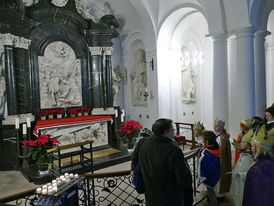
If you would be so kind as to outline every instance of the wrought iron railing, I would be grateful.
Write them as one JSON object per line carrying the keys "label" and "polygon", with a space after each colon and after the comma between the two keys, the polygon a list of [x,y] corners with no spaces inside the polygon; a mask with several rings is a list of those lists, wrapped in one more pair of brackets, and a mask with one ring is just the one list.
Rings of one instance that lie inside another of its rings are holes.
{"label": "wrought iron railing", "polygon": [[[103,206],[101,205],[122,206],[128,205],[135,206],[141,206],[145,205],[145,199],[144,195],[137,193],[132,183],[132,178],[129,170],[125,171],[121,171],[104,173],[91,173],[83,175],[83,179],[81,183],[78,184],[78,199],[79,205],[84,206]],[[35,188],[31,189],[23,192],[0,198],[0,203],[5,203],[11,205],[37,205],[42,196],[35,194]],[[197,180],[197,160],[198,150],[192,150],[184,154],[187,161],[191,170],[193,179],[194,196],[198,195],[198,190],[199,184]],[[199,199],[193,204],[195,205],[199,204],[204,198],[203,199]]]}

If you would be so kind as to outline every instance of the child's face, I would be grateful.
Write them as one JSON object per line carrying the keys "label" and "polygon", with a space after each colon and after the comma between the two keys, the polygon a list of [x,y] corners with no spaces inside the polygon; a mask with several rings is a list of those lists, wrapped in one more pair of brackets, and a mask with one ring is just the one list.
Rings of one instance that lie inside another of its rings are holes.
{"label": "child's face", "polygon": [[208,140],[205,140],[203,136],[202,138],[202,141],[203,145],[207,146],[208,144]]}
{"label": "child's face", "polygon": [[242,140],[240,144],[242,150],[246,150],[250,149],[250,147],[248,143],[246,141]]}
{"label": "child's face", "polygon": [[194,132],[194,136],[197,137],[201,136],[200,135],[200,130],[195,129],[193,132]]}

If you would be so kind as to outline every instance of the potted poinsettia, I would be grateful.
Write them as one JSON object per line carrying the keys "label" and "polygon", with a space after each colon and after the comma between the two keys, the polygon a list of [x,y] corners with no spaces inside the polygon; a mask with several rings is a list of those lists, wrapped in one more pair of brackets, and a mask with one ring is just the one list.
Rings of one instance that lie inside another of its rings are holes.
{"label": "potted poinsettia", "polygon": [[122,124],[118,130],[120,137],[120,138],[124,144],[127,144],[128,149],[132,149],[133,148],[136,141],[140,132],[143,127],[140,123],[134,120],[130,120],[123,124]]}
{"label": "potted poinsettia", "polygon": [[38,110],[38,115],[39,115],[41,120],[46,120],[47,115],[49,114],[48,110],[40,110],[39,112]]}
{"label": "potted poinsettia", "polygon": [[77,112],[77,116],[79,117],[82,116],[83,109],[81,107],[77,107],[79,108],[76,108]]}
{"label": "potted poinsettia", "polygon": [[64,113],[64,109],[58,108],[60,109],[55,109],[55,112],[58,119],[62,118]]}
{"label": "potted poinsettia", "polygon": [[42,134],[37,137],[37,139],[33,140],[27,140],[22,142],[23,145],[22,146],[23,148],[27,148],[27,155],[31,157],[36,163],[37,166],[39,170],[46,170],[48,169],[48,165],[50,162],[50,158],[48,152],[47,154],[47,150],[57,146],[61,143],[56,139],[55,138],[51,138],[51,135],[47,134]]}
{"label": "potted poinsettia", "polygon": [[82,109],[83,113],[84,116],[88,116],[89,112],[91,109],[92,108],[86,107],[85,107]]}
{"label": "potted poinsettia", "polygon": [[70,116],[71,117],[75,117],[77,113],[77,108],[70,108],[68,111],[68,113]]}
{"label": "potted poinsettia", "polygon": [[48,119],[53,119],[54,118],[55,110],[56,109],[51,109],[49,110],[48,111]]}

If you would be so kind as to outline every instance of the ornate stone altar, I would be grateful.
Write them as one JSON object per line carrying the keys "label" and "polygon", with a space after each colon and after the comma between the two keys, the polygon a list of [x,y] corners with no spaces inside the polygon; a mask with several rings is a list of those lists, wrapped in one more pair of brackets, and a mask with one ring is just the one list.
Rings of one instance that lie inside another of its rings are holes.
{"label": "ornate stone altar", "polygon": [[[117,29],[119,25],[107,4],[103,12],[87,9],[86,1],[78,0],[0,0],[0,44],[4,50],[0,52],[1,57],[0,72],[0,84],[6,86],[6,89],[0,89],[1,98],[0,103],[0,120],[5,120],[10,116],[31,113],[37,117],[37,112],[42,109],[72,107],[78,106],[89,107],[93,110],[104,111],[113,107],[113,88],[111,56],[112,50],[112,39],[118,37]],[[115,147],[118,143],[115,129],[120,125],[120,108],[116,106],[118,117],[113,111],[114,123],[108,130],[108,144]],[[0,141],[1,148],[9,148],[3,155],[3,160],[10,160],[8,164],[13,165],[13,160],[9,151],[15,151],[15,145],[13,141]],[[14,125],[4,125],[0,124],[0,138],[6,139],[15,137]],[[83,128],[77,132],[82,133],[100,131],[106,131],[104,125],[99,125],[94,128]],[[78,137],[76,129],[72,134]],[[103,138],[100,144],[106,144]],[[4,114],[4,108],[8,109]],[[105,115],[102,111],[100,115]]]}

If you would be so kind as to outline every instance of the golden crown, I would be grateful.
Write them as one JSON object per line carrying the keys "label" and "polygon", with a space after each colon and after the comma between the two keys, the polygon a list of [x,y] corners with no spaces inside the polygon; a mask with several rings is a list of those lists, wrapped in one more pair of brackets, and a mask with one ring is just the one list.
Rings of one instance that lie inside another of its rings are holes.
{"label": "golden crown", "polygon": [[225,124],[225,122],[221,120],[217,117],[214,122],[214,126],[216,126],[224,128]]}
{"label": "golden crown", "polygon": [[242,125],[247,126],[245,127],[250,128],[253,124],[255,120],[254,120],[250,118],[250,119],[245,118],[239,123]]}
{"label": "golden crown", "polygon": [[274,129],[273,127],[270,131],[266,132],[266,128],[265,125],[262,125],[255,133],[252,139],[251,143],[256,145],[262,148],[266,149],[270,149],[274,143]]}
{"label": "golden crown", "polygon": [[193,128],[193,130],[203,130],[204,129],[203,122],[202,124],[199,120],[198,122],[195,122]]}
{"label": "golden crown", "polygon": [[254,134],[254,133],[253,129],[251,129],[244,135],[242,140],[243,140],[251,144],[252,138]]}

